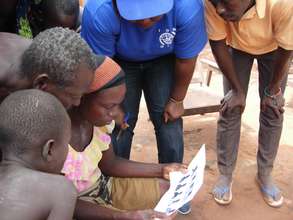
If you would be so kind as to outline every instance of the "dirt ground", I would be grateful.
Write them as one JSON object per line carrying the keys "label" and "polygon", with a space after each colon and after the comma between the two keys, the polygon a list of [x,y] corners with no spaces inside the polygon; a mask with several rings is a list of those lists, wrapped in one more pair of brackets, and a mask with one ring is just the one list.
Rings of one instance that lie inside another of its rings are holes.
{"label": "dirt ground", "polygon": [[[256,157],[257,147],[259,103],[258,92],[258,82],[257,73],[254,69],[250,82],[249,93],[247,99],[247,105],[242,120],[242,131],[237,165],[234,176],[233,191],[233,200],[231,205],[223,207],[216,204],[213,199],[211,192],[218,174],[216,160],[216,123],[218,114],[214,113],[185,117],[184,120],[184,133],[185,149],[184,162],[189,163],[198,150],[202,143],[206,143],[207,159],[204,184],[192,202],[192,213],[187,216],[177,216],[175,220],[212,220],[216,219],[221,220],[293,220],[293,113],[293,74],[289,74],[288,84],[285,95],[286,103],[284,123],[282,136],[273,174],[277,183],[282,190],[285,200],[284,205],[278,209],[271,208],[266,205],[255,182],[256,168]],[[131,158],[135,160],[149,162],[157,162],[157,157],[156,142],[152,124],[148,119],[148,114],[144,102],[142,102],[139,118],[135,132]],[[214,74],[212,78],[210,87],[216,91],[222,92],[222,79],[220,74]],[[210,52],[207,48],[201,56],[210,57]]]}

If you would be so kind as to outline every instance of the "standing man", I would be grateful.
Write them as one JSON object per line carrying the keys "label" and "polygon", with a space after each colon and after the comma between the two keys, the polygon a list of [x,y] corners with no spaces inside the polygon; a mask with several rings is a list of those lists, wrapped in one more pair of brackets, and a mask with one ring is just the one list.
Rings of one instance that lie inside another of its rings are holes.
{"label": "standing man", "polygon": [[182,162],[183,156],[183,133],[181,117],[184,111],[183,102],[189,84],[192,77],[198,53],[202,50],[207,41],[204,20],[203,4],[201,0],[182,0],[178,1],[168,0],[88,0],[84,10],[81,35],[97,54],[103,54],[114,58],[121,66],[126,74],[127,93],[123,104],[124,110],[129,117],[128,122],[130,127],[120,135],[117,127],[113,134],[114,149],[117,155],[129,159],[134,129],[137,121],[141,96],[143,90],[150,117],[154,125],[157,141],[159,163]]}
{"label": "standing man", "polygon": [[293,48],[293,20],[292,16],[293,4],[291,0],[206,0],[206,9],[207,29],[213,54],[219,66],[225,77],[224,82],[224,90],[225,94],[220,111],[220,116],[218,121],[217,140],[218,167],[220,172],[220,176],[213,191],[214,199],[220,204],[229,204],[232,200],[232,174],[236,164],[239,143],[241,122],[241,115],[244,109],[251,70],[254,59],[258,61],[259,79],[259,95],[261,100],[259,122],[260,122],[257,161],[258,168],[257,179],[265,201],[272,207],[278,207],[282,205],[283,199],[281,192],[272,180],[271,174],[278,149],[282,129],[284,100],[283,96],[286,83],[288,66]]}

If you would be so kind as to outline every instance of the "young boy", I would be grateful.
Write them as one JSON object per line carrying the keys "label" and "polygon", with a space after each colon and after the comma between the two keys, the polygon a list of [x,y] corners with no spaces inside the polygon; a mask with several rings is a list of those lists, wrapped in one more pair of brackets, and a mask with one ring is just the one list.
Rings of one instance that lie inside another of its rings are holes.
{"label": "young boy", "polygon": [[39,90],[21,90],[10,95],[0,104],[0,144],[3,154],[3,159],[0,165],[0,206],[1,220],[71,220],[76,200],[76,192],[73,185],[62,176],[53,174],[59,174],[68,152],[68,144],[71,134],[71,122],[62,104],[53,96]]}
{"label": "young boy", "polygon": [[283,96],[286,86],[288,65],[291,59],[293,47],[293,37],[292,33],[293,25],[292,13],[293,9],[292,1],[284,0],[213,0],[206,0],[206,23],[212,52],[224,76],[224,90],[225,96],[222,102],[217,130],[217,156],[220,175],[213,191],[215,201],[219,204],[226,205],[232,202],[232,184],[233,174],[236,164],[241,132],[241,116],[245,106],[252,66],[255,58],[258,62],[260,107],[257,164],[257,174],[256,179],[267,204],[273,207],[280,207],[284,200],[281,191],[273,180],[272,173],[275,159],[277,155],[282,130],[284,107],[285,101]]}

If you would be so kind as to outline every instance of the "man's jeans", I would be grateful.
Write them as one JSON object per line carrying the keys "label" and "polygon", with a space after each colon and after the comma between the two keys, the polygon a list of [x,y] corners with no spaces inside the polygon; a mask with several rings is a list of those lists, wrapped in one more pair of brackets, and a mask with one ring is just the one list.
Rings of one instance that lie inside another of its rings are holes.
{"label": "man's jeans", "polygon": [[[224,116],[220,116],[218,121],[217,136],[217,149],[218,165],[220,173],[224,175],[231,175],[235,167],[237,158],[240,137],[241,115],[239,112],[227,112]],[[260,125],[259,130],[257,159],[258,171],[259,175],[268,175],[271,173],[276,155],[278,150],[280,137],[282,132],[283,114],[278,119],[269,107],[265,112],[259,112],[259,121]],[[275,51],[261,55],[252,55],[238,50],[232,49],[232,56],[236,73],[247,95],[248,86],[252,67],[254,59],[257,59],[259,75],[259,94],[261,100],[264,95],[264,90],[269,84],[273,76],[273,67],[276,53]],[[224,93],[226,94],[231,88],[224,76]],[[286,75],[282,82],[281,88],[283,93],[284,93],[287,77]]]}
{"label": "man's jeans", "polygon": [[183,127],[181,118],[171,122],[165,123],[163,119],[163,114],[165,106],[169,99],[174,82],[174,77],[175,57],[170,55],[149,61],[141,62],[128,62],[117,59],[115,60],[119,63],[126,74],[126,84],[127,90],[125,99],[123,103],[124,112],[129,113],[129,118],[128,123],[130,126],[117,140],[117,136],[119,132],[119,128],[117,127],[113,130],[112,141],[116,155],[129,159],[134,129],[138,118],[139,106],[143,90],[145,99],[150,117],[155,129],[158,151],[158,158],[160,163],[177,162],[182,162],[183,156]]}

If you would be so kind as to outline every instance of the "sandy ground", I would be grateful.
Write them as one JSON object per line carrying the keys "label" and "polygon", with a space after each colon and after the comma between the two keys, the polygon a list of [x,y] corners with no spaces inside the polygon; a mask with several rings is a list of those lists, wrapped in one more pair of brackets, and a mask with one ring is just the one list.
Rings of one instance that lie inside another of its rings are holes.
{"label": "sandy ground", "polygon": [[[218,113],[184,117],[184,133],[185,149],[184,162],[189,163],[198,150],[201,144],[205,143],[207,152],[207,164],[205,174],[205,180],[203,186],[192,202],[192,213],[187,216],[177,216],[175,220],[183,220],[187,219],[198,220],[235,220],[293,220],[293,114],[293,74],[289,75],[288,85],[285,96],[286,100],[286,107],[283,131],[278,154],[273,174],[277,183],[282,190],[285,198],[284,205],[278,209],[271,208],[266,205],[255,182],[256,168],[256,157],[257,147],[259,103],[257,73],[255,70],[250,81],[249,93],[247,99],[247,104],[242,121],[242,131],[237,165],[234,176],[233,191],[233,201],[231,205],[223,207],[216,204],[213,199],[211,192],[218,174],[216,160],[216,124]],[[152,124],[148,119],[148,114],[144,103],[142,101],[138,124],[135,130],[135,136],[132,149],[131,158],[135,160],[149,162],[157,162],[157,157],[156,142]],[[221,74],[213,75],[210,87],[216,91],[222,92]],[[210,56],[210,52],[206,50],[203,56]]]}

